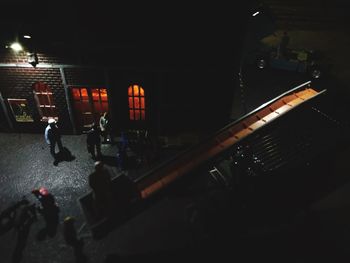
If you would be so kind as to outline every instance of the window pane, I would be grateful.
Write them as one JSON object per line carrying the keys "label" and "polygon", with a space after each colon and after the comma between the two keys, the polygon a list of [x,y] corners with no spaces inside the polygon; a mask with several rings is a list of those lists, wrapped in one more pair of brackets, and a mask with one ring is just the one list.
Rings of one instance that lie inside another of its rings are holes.
{"label": "window pane", "polygon": [[130,109],[134,108],[133,99],[133,97],[129,97],[129,108],[132,108]]}
{"label": "window pane", "polygon": [[132,88],[131,85],[128,89],[128,96],[132,96],[133,95],[132,92]]}
{"label": "window pane", "polygon": [[100,92],[101,100],[107,102],[108,100],[107,90],[105,89],[100,89]]}
{"label": "window pane", "polygon": [[100,100],[99,95],[99,90],[97,89],[92,89],[92,97],[93,101],[99,101]]}
{"label": "window pane", "polygon": [[134,91],[134,96],[139,96],[139,89],[138,85],[134,85],[133,89]]}
{"label": "window pane", "polygon": [[72,91],[73,99],[76,100],[80,100],[80,94],[79,89],[75,88],[73,88]]}
{"label": "window pane", "polygon": [[32,89],[33,87],[34,95],[35,99],[41,119],[41,121],[47,121],[47,117],[57,117],[58,115],[57,110],[54,106],[55,106],[54,100],[51,88],[46,84],[41,82],[38,82],[33,84]]}
{"label": "window pane", "polygon": [[129,110],[129,114],[130,120],[134,120],[134,110]]}
{"label": "window pane", "polygon": [[129,110],[129,114],[130,120],[145,120],[145,106],[146,108],[145,102],[146,104],[145,98],[145,94],[144,90],[141,86],[135,85],[133,85],[128,87],[128,96],[129,96],[128,100]]}
{"label": "window pane", "polygon": [[134,108],[136,109],[140,108],[139,99],[138,97],[134,97]]}
{"label": "window pane", "polygon": [[140,118],[140,110],[135,110],[135,120],[139,120]]}
{"label": "window pane", "polygon": [[82,88],[81,91],[81,96],[83,101],[84,99],[84,101],[88,100],[88,96],[87,89],[86,88]]}

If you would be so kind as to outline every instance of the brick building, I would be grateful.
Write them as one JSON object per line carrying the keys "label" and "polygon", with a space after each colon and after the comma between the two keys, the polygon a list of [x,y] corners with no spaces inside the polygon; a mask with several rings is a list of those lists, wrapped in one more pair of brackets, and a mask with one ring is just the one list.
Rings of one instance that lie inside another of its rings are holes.
{"label": "brick building", "polygon": [[[170,13],[162,13],[154,11],[145,15],[138,14],[139,20],[130,22],[122,27],[116,27],[128,17],[122,13],[117,17],[106,7],[98,9],[85,9],[79,13],[57,6],[67,15],[65,20],[57,20],[59,10],[53,14],[44,14],[45,17],[31,19],[29,30],[37,34],[36,43],[27,44],[30,49],[16,53],[2,47],[0,51],[0,115],[1,131],[42,132],[48,117],[58,118],[60,125],[65,133],[79,134],[85,127],[96,121],[105,110],[110,112],[116,132],[132,128],[144,128],[160,134],[165,134],[189,131],[212,131],[221,127],[229,121],[235,88],[237,84],[236,73],[239,67],[240,51],[248,12],[244,13],[234,16],[213,11],[211,6],[202,6],[202,12],[197,12],[197,7],[187,7],[185,13],[177,7]],[[94,20],[87,20],[84,26],[73,24],[73,19],[86,17],[94,11]],[[52,30],[42,30],[39,24],[52,15]],[[32,66],[28,60],[28,50],[37,55],[38,65]],[[107,34],[109,38],[105,43],[101,41]],[[112,32],[118,33],[118,37],[110,37]],[[29,15],[24,10],[21,18]],[[181,21],[177,14],[182,11]],[[215,18],[208,15],[221,14]],[[87,31],[94,37],[88,38]],[[145,23],[147,17],[153,18]],[[63,40],[57,33],[65,36]],[[103,23],[97,20],[104,18]],[[163,27],[158,19],[162,19]]]}

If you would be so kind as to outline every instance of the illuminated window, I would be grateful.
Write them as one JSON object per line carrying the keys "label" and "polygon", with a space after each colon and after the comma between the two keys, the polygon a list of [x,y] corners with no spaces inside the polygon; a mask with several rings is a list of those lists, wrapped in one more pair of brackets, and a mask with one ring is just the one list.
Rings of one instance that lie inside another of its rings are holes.
{"label": "illuminated window", "polygon": [[41,119],[41,121],[47,121],[49,117],[50,118],[55,118],[57,121],[58,117],[57,109],[54,102],[53,95],[51,88],[46,84],[41,82],[38,82],[33,85],[33,90],[34,96],[38,109]]}
{"label": "illuminated window", "polygon": [[79,87],[75,87],[71,89],[72,93],[73,102],[74,110],[75,108],[76,121],[79,127],[89,127],[93,123],[98,123],[101,115],[105,112],[108,112],[108,100],[107,89],[103,88],[91,88]]}
{"label": "illuminated window", "polygon": [[73,104],[75,109],[76,117],[77,124],[81,127],[87,127],[91,125],[94,121],[91,106],[89,99],[88,92],[87,88],[72,88],[72,90]]}
{"label": "illuminated window", "polygon": [[93,105],[95,117],[96,122],[104,112],[108,112],[108,101],[107,90],[104,88],[94,88],[92,89],[91,89]]}
{"label": "illuminated window", "polygon": [[145,103],[145,95],[144,90],[141,86],[135,85],[130,85],[128,89],[128,94],[129,114],[129,119],[132,120],[145,120],[145,108],[146,110]]}

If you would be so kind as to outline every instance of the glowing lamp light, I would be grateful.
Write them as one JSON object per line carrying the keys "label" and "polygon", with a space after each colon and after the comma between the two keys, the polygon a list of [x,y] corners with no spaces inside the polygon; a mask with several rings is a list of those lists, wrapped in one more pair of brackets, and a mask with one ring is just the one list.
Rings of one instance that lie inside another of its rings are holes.
{"label": "glowing lamp light", "polygon": [[254,13],[253,12],[252,16],[256,16],[261,12],[258,11]]}
{"label": "glowing lamp light", "polygon": [[17,42],[14,43],[10,45],[12,46],[10,46],[14,51],[19,52],[17,51],[22,51],[23,49],[21,45]]}
{"label": "glowing lamp light", "polygon": [[24,35],[23,38],[30,39],[31,39],[31,36],[29,35]]}

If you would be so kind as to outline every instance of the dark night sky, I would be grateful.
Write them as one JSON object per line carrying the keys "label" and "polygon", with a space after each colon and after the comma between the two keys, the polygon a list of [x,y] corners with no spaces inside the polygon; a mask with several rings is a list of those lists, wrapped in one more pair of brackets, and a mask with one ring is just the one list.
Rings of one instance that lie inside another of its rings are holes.
{"label": "dark night sky", "polygon": [[[251,2],[243,1],[238,5],[203,2],[193,3],[169,2],[165,1],[156,4],[149,1],[134,2],[130,1],[93,1],[92,3],[75,1],[44,1],[21,0],[17,1],[3,1],[0,5],[3,14],[0,20],[2,29],[1,37],[3,42],[13,38],[17,34],[21,35],[25,33],[32,35],[37,46],[52,46],[68,49],[77,48],[91,52],[100,52],[108,50],[120,50],[133,53],[149,53],[154,60],[164,59],[177,63],[184,64],[184,59],[188,63],[197,63],[198,59],[202,62],[207,61],[207,64],[229,63],[233,53],[237,51],[240,47],[242,35],[245,29],[247,14],[252,12]],[[203,57],[207,57],[206,61]]]}

